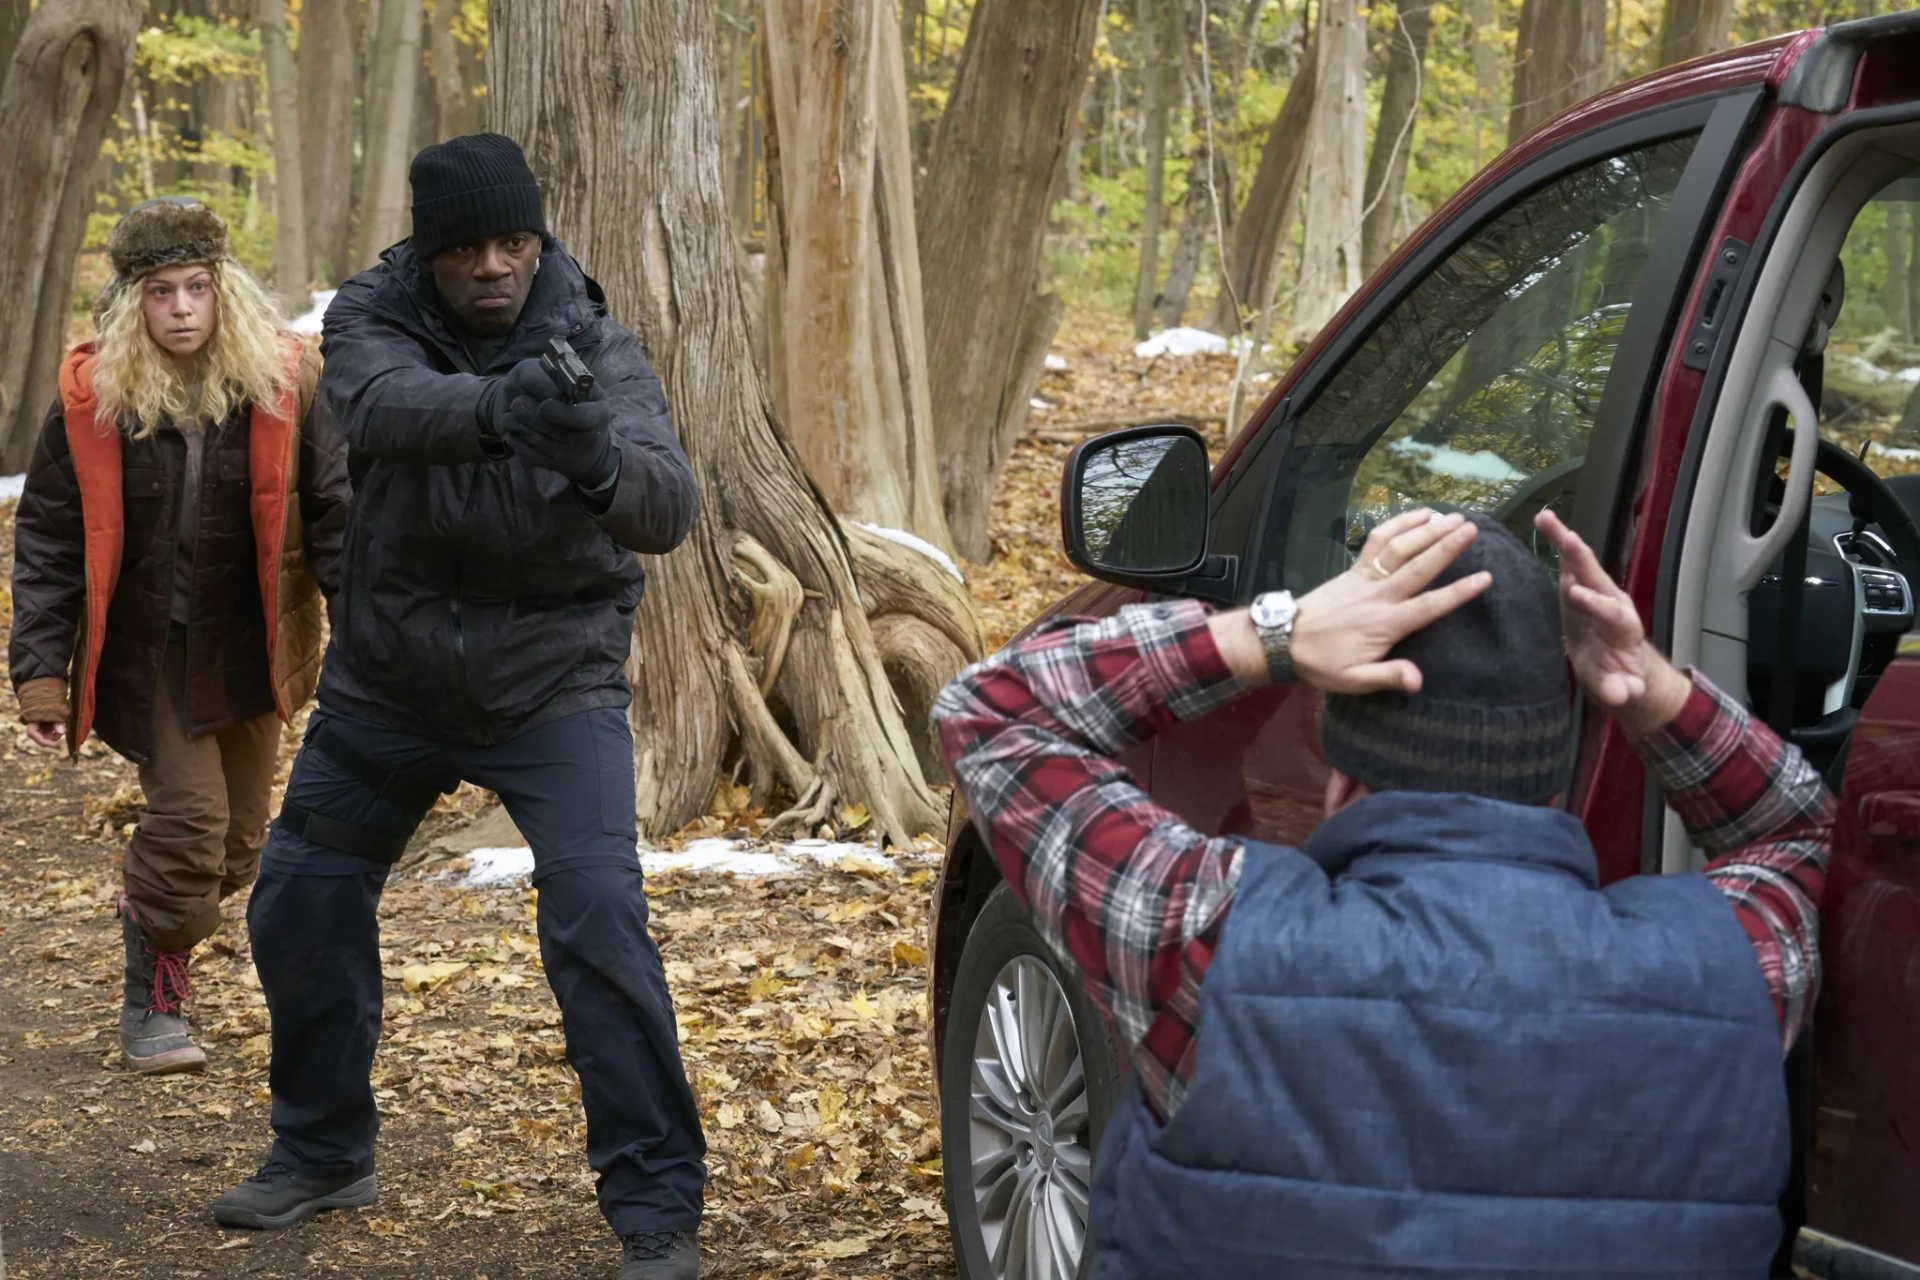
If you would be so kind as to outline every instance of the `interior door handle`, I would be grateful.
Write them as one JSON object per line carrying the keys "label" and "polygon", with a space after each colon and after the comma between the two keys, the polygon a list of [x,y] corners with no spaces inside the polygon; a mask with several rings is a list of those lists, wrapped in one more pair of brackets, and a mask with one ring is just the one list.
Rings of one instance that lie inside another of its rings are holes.
{"label": "interior door handle", "polygon": [[1792,367],[1780,364],[1775,370],[1758,402],[1762,426],[1775,408],[1785,409],[1795,426],[1784,498],[1778,515],[1766,532],[1756,537],[1743,531],[1737,536],[1733,552],[1734,581],[1738,592],[1750,592],[1773,561],[1780,556],[1806,514],[1811,497],[1814,463],[1818,442],[1818,415]]}

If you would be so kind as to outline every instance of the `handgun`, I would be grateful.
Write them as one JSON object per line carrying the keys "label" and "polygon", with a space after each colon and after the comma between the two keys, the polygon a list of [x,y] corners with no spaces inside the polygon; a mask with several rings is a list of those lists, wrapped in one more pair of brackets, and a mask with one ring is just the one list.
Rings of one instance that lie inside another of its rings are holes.
{"label": "handgun", "polygon": [[558,387],[562,397],[568,404],[578,404],[591,394],[594,384],[594,376],[570,345],[562,338],[549,339],[541,358],[542,368]]}

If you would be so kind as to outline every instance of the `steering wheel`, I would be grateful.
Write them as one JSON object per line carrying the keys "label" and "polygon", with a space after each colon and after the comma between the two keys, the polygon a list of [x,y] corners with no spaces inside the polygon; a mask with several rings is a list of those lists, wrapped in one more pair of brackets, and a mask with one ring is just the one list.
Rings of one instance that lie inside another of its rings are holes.
{"label": "steering wheel", "polygon": [[1912,517],[1887,484],[1862,461],[1823,437],[1816,448],[1815,470],[1836,482],[1846,491],[1856,517],[1864,516],[1869,523],[1877,527],[1898,561],[1896,568],[1911,581],[1920,582],[1920,531]]}

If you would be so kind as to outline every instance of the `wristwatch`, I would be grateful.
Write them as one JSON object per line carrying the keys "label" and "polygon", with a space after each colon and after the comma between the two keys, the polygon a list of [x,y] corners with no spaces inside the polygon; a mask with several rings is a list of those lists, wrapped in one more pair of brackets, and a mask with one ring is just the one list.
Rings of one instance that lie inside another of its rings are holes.
{"label": "wristwatch", "polygon": [[1270,680],[1276,684],[1295,682],[1296,676],[1291,649],[1291,636],[1299,607],[1292,592],[1283,590],[1263,593],[1254,598],[1250,606],[1249,617],[1263,644]]}

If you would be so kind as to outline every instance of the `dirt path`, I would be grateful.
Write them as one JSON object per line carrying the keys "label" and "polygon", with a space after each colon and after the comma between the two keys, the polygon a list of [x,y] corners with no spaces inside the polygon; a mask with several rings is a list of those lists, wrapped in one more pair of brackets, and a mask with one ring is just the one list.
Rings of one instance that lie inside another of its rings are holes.
{"label": "dirt path", "polygon": [[[140,803],[131,768],[96,744],[78,764],[54,761],[26,744],[9,686],[0,680],[0,1233],[7,1280],[116,1276],[611,1277],[618,1253],[594,1205],[576,1085],[562,1058],[557,1014],[537,961],[530,892],[398,875],[381,909],[388,1006],[375,1076],[382,1113],[379,1204],[271,1235],[217,1230],[209,1201],[256,1166],[268,1146],[265,1011],[252,970],[238,901],[221,932],[196,954],[193,1018],[213,1062],[204,1076],[142,1081],[118,1066],[119,939],[111,911],[123,831]],[[824,871],[776,882],[654,876],[649,894],[712,1151],[704,1244],[707,1276],[950,1277],[921,987],[930,870],[890,876]],[[967,568],[994,644],[1079,581],[1058,549],[1057,487],[1071,439],[1028,439],[1017,448],[995,496],[993,565]],[[1231,359],[1137,359],[1121,322],[1080,317],[1055,342],[1067,363],[1044,378],[1035,426],[1224,402]],[[0,503],[0,632],[10,620],[12,504]],[[471,817],[478,796],[463,796],[421,839]]]}

